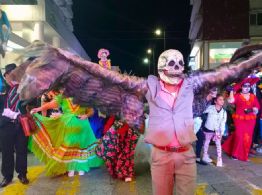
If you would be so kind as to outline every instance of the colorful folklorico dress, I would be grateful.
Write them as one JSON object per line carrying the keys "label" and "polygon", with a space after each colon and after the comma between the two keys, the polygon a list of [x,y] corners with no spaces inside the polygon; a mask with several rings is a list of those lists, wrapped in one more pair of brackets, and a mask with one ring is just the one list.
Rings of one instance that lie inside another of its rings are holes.
{"label": "colorful folklorico dress", "polygon": [[109,129],[105,134],[102,139],[101,143],[96,149],[97,155],[105,160],[105,164],[110,174],[114,178],[123,179],[130,178],[134,178],[134,154],[139,135],[139,133],[128,126],[127,124],[120,121],[114,121],[113,125]]}
{"label": "colorful folklorico dress", "polygon": [[53,176],[63,174],[69,170],[80,171],[88,171],[92,167],[98,167],[103,164],[103,160],[98,157],[95,153],[95,149],[97,145],[97,140],[91,128],[88,120],[81,120],[76,116],[85,114],[86,109],[77,105],[72,104],[71,99],[62,97],[60,94],[55,99],[59,106],[62,108],[63,114],[55,118],[51,118],[45,117],[39,114],[35,114],[36,122],[39,128],[38,132],[33,135],[32,151],[40,161],[45,163],[46,169],[46,174],[49,176]]}

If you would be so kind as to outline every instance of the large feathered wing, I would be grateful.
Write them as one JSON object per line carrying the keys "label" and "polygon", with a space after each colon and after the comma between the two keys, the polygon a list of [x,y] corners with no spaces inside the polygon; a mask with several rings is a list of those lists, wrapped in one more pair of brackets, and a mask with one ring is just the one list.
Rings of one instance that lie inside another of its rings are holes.
{"label": "large feathered wing", "polygon": [[[21,79],[19,90],[21,99],[26,100],[34,98],[41,95],[48,90],[59,87],[64,88],[64,96],[73,97],[75,103],[86,106],[96,107],[101,111],[109,115],[111,114],[120,116],[130,125],[134,127],[140,126],[143,122],[143,97],[147,90],[147,85],[145,79],[116,72],[117,71],[108,70],[95,63],[85,60],[73,54],[58,48],[48,47],[41,56],[35,59],[26,65],[25,73]],[[17,78],[21,77],[21,71],[17,70]]]}

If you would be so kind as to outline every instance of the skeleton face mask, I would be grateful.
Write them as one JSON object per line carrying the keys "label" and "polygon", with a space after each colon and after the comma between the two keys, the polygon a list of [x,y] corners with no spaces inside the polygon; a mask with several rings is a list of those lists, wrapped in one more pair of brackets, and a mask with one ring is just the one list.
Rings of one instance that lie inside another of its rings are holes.
{"label": "skeleton face mask", "polygon": [[184,63],[183,56],[178,50],[171,49],[163,52],[160,56],[158,60],[158,72],[160,76],[161,80],[162,80],[167,83],[172,84],[178,84],[181,80],[183,76],[184,67]]}

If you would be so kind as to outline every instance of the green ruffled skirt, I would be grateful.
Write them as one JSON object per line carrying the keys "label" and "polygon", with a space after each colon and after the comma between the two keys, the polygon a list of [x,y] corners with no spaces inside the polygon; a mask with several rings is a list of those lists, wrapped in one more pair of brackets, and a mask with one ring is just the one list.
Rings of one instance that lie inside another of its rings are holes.
{"label": "green ruffled skirt", "polygon": [[88,120],[81,120],[77,118],[74,114],[64,114],[56,118],[52,118],[44,117],[38,114],[35,114],[36,123],[39,128],[36,134],[32,136],[33,139],[31,149],[38,159],[45,164],[46,168],[46,174],[49,176],[53,176],[63,174],[69,170],[80,171],[89,171],[90,168],[94,167],[98,167],[103,165],[103,160],[96,155],[95,150],[98,141],[95,137],[92,130]]}

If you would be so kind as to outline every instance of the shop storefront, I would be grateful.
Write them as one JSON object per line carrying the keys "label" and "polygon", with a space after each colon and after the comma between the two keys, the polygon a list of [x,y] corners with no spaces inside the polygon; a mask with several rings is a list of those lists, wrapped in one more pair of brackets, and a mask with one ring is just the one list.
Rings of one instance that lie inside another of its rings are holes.
{"label": "shop storefront", "polygon": [[201,41],[195,42],[195,43],[192,50],[191,49],[190,57],[191,61],[190,63],[193,70],[199,69],[203,69],[205,70],[214,68],[224,63],[228,63],[230,59],[236,50],[241,47],[242,41],[243,40],[237,40],[235,41]]}

